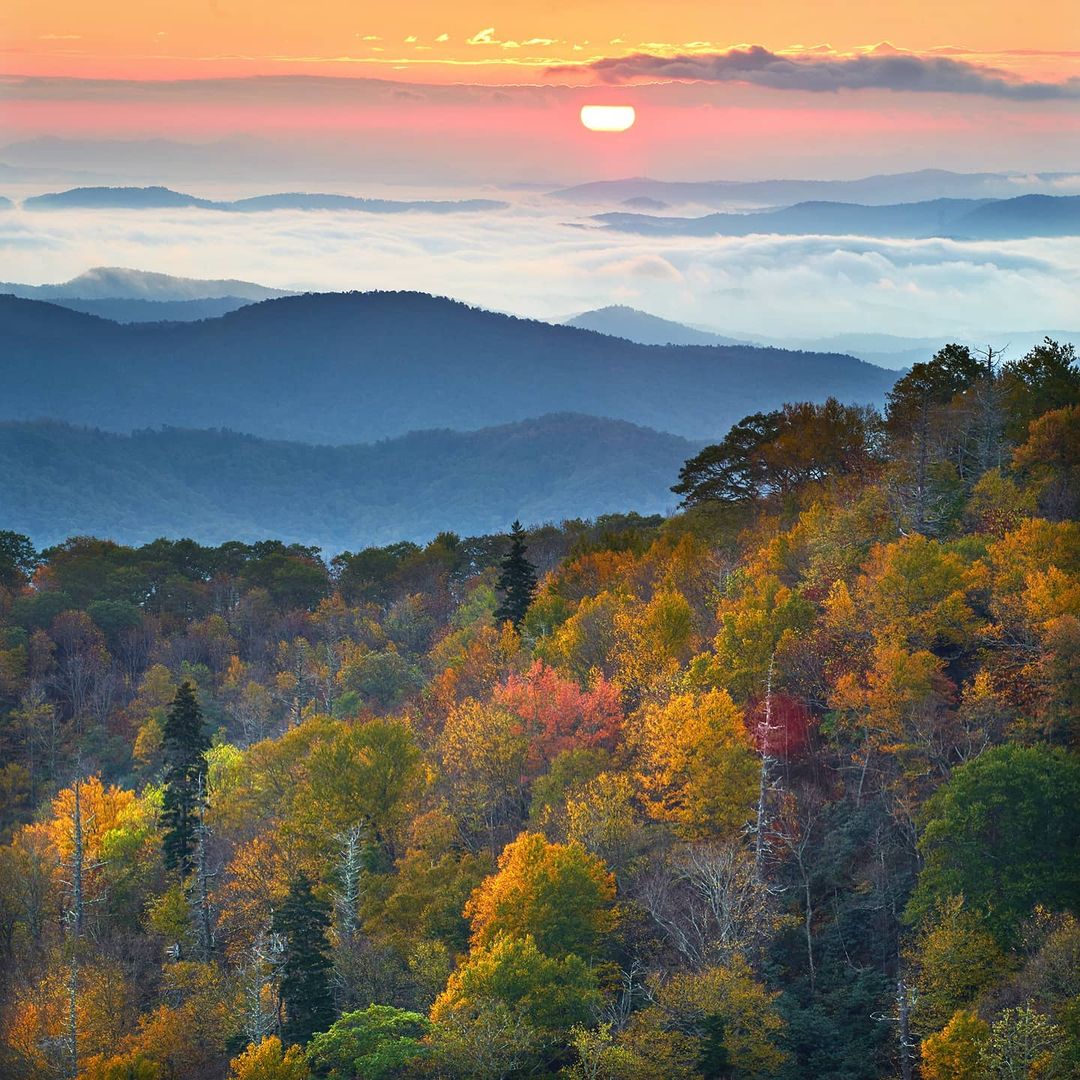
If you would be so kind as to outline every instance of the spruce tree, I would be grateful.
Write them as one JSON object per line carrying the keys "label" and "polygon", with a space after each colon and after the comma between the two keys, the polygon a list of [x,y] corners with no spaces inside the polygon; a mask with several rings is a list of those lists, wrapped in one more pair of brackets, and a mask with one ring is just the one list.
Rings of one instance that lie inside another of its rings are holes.
{"label": "spruce tree", "polygon": [[501,562],[501,573],[496,587],[503,599],[495,612],[497,622],[511,621],[515,629],[519,629],[535,594],[537,583],[536,568],[526,557],[525,531],[518,520],[511,527],[511,549]]}
{"label": "spruce tree", "polygon": [[179,687],[167,714],[163,735],[165,763],[162,820],[165,831],[163,842],[164,863],[167,869],[178,873],[183,880],[192,868],[200,810],[204,800],[206,769],[205,753],[211,744],[203,729],[202,715],[191,682],[185,682]]}
{"label": "spruce tree", "polygon": [[330,925],[330,905],[313,894],[309,878],[301,874],[290,883],[289,895],[273,915],[272,930],[283,939],[284,950],[279,993],[285,1016],[282,1026],[282,1039],[287,1044],[305,1045],[314,1034],[327,1031],[335,1019],[330,977],[332,967],[327,936]]}

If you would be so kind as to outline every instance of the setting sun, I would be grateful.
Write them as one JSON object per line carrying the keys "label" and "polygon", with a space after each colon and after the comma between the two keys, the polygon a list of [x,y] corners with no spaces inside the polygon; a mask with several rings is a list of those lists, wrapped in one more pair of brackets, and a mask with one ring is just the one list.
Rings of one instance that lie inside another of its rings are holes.
{"label": "setting sun", "polygon": [[636,119],[636,113],[633,106],[586,105],[581,108],[580,115],[581,122],[589,130],[599,132],[623,132],[632,127]]}

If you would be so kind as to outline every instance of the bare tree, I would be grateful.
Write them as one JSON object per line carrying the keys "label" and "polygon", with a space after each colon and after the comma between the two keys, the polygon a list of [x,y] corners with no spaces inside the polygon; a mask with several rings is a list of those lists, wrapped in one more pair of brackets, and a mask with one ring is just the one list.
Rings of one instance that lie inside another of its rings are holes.
{"label": "bare tree", "polygon": [[738,839],[713,843],[690,844],[679,848],[657,864],[651,873],[642,880],[638,898],[671,945],[691,968],[701,968],[727,959],[736,952],[746,952],[756,945],[766,924],[770,893],[756,873],[753,852]]}

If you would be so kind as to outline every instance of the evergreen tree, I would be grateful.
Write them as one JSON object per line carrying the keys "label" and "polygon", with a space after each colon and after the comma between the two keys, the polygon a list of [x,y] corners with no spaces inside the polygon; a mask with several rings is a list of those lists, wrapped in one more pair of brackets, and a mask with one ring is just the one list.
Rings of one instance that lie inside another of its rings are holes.
{"label": "evergreen tree", "polygon": [[330,905],[313,894],[309,878],[301,874],[290,883],[289,895],[274,914],[272,928],[283,939],[284,953],[279,993],[285,1016],[282,1026],[282,1038],[288,1044],[305,1045],[314,1034],[328,1031],[335,1019],[330,977],[332,967],[327,936],[330,925]]}
{"label": "evergreen tree", "polygon": [[501,572],[496,588],[502,595],[502,602],[495,612],[495,617],[498,622],[510,621],[518,630],[534,597],[537,585],[536,568],[526,557],[525,531],[518,520],[511,527],[511,549],[501,562]]}
{"label": "evergreen tree", "polygon": [[185,878],[192,868],[200,812],[204,798],[207,763],[204,755],[211,743],[203,730],[202,715],[191,683],[185,681],[177,691],[166,718],[163,735],[165,764],[162,820],[165,830],[163,849],[166,868],[177,871],[181,878]]}

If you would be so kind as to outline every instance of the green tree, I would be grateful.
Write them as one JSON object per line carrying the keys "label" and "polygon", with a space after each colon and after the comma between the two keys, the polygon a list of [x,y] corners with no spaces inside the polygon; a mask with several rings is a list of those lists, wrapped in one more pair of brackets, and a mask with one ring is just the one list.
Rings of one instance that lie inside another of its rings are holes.
{"label": "green tree", "polygon": [[330,982],[332,966],[327,935],[330,924],[330,906],[316,895],[306,875],[300,874],[290,882],[288,897],[273,914],[272,930],[283,938],[284,952],[279,992],[285,1015],[282,1030],[284,1041],[291,1045],[305,1045],[315,1033],[328,1030],[335,1017]]}
{"label": "green tree", "polygon": [[516,629],[520,628],[535,594],[537,586],[536,568],[526,557],[525,530],[516,519],[511,528],[511,548],[502,561],[497,588],[502,597],[501,603],[494,613],[498,622],[510,621]]}
{"label": "green tree", "polygon": [[450,976],[446,988],[433,1005],[431,1018],[437,1025],[458,1014],[471,1015],[495,1003],[502,1003],[533,1030],[550,1038],[561,1038],[573,1025],[590,1022],[601,1001],[596,973],[578,956],[572,955],[559,959],[543,955],[530,935],[523,938],[500,937],[492,946],[474,949],[466,961]]}
{"label": "green tree", "polygon": [[29,538],[24,535],[8,530],[0,530],[0,587],[13,590],[24,584],[29,578],[38,560],[38,555]]}
{"label": "green tree", "polygon": [[1080,802],[1080,758],[1061,749],[1007,744],[989,750],[957,769],[924,805],[919,850],[925,863],[907,912],[920,923],[933,915],[949,897],[962,895],[970,909],[985,913],[985,927],[1001,944],[1010,945],[1019,922],[1039,903],[1053,910],[1080,910],[1080,818],[1075,811]]}
{"label": "green tree", "polygon": [[1030,422],[1049,411],[1080,405],[1080,375],[1075,348],[1072,344],[1060,344],[1047,336],[1042,343],[1034,347],[1022,358],[1006,366],[1003,373],[1006,387],[1006,398],[1009,408],[1011,434],[1023,438]]}
{"label": "green tree", "polygon": [[316,1076],[336,1080],[388,1080],[400,1076],[403,1068],[426,1053],[426,1049],[421,1041],[431,1025],[423,1015],[385,1005],[373,1004],[366,1009],[345,1013],[326,1032],[315,1035],[308,1047],[308,1060]]}
{"label": "green tree", "polygon": [[211,744],[203,729],[202,715],[192,683],[185,681],[178,689],[167,714],[163,734],[165,769],[161,820],[164,827],[163,851],[166,868],[178,872],[183,879],[191,869],[199,815],[204,804],[207,765],[205,755]]}

